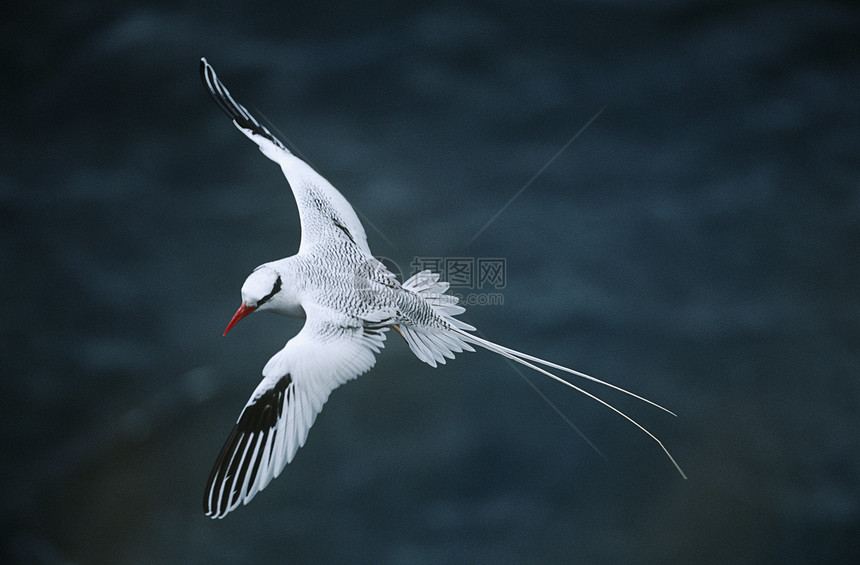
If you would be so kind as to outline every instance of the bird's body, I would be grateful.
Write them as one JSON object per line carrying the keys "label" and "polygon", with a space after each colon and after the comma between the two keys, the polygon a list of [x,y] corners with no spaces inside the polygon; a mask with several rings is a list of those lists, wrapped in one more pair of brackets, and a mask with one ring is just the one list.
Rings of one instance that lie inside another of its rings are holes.
{"label": "bird's body", "polygon": [[275,477],[294,456],[332,390],[371,369],[384,343],[388,329],[395,328],[418,358],[434,367],[460,352],[473,351],[472,344],[480,346],[558,380],[616,411],[654,439],[675,463],[658,439],[630,418],[602,400],[536,365],[557,369],[608,386],[659,407],[652,402],[588,375],[518,352],[475,336],[473,327],[455,317],[464,311],[438,275],[424,270],[403,283],[371,254],[362,224],[345,198],[325,179],[295,155],[232,98],[205,59],[201,60],[201,75],[212,97],[247,137],[257,144],[265,155],[281,166],[296,199],[303,233],[297,255],[260,265],[242,284],[242,304],[225,330],[225,335],[240,319],[258,310],[307,319],[301,331],[264,365],[263,378],[242,412],[215,465],[207,485],[203,508],[209,516],[221,518],[242,503],[247,503]]}

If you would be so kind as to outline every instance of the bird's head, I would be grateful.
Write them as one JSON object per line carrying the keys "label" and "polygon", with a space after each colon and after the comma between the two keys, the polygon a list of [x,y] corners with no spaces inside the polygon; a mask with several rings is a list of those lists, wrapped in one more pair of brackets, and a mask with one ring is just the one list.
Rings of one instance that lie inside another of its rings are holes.
{"label": "bird's head", "polygon": [[241,293],[243,302],[230,321],[224,332],[225,336],[239,320],[256,311],[262,311],[272,308],[274,298],[282,291],[282,279],[279,273],[271,267],[264,265],[254,270],[248,277],[242,286]]}

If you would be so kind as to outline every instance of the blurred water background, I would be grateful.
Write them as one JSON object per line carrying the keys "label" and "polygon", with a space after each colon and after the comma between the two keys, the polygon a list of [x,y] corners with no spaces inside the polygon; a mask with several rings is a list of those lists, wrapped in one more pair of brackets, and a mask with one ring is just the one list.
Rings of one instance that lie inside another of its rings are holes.
{"label": "blurred water background", "polygon": [[[28,3],[12,0],[2,10],[3,111],[0,160],[2,524],[0,559],[10,563],[860,563],[860,144],[860,12],[853,2],[504,2],[380,3],[98,2]],[[271,316],[250,317],[223,339],[244,278],[257,264],[294,253],[300,233],[295,205],[279,170],[238,133],[207,96],[198,77],[198,58],[206,56],[239,101],[263,116],[350,200],[365,222],[371,248],[408,276],[416,259],[503,259],[504,284],[458,289],[474,303],[463,317],[491,339],[602,377],[676,410],[677,419],[615,393],[590,386],[660,436],[690,476],[682,481],[653,441],[593,401],[536,375],[526,375],[605,455],[596,454],[504,361],[485,352],[464,355],[435,370],[417,361],[394,333],[372,372],[334,392],[294,462],[253,503],[216,522],[203,516],[200,500],[209,469],[269,357],[300,329],[300,322]]]}

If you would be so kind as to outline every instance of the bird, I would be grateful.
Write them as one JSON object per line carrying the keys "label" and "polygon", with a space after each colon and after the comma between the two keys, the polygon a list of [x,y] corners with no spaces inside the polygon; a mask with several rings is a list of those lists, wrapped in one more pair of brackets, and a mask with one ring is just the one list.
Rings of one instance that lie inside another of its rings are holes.
{"label": "bird", "polygon": [[402,283],[370,250],[364,228],[347,199],[307,163],[292,152],[232,96],[205,57],[200,60],[200,75],[209,94],[235,125],[267,157],[281,167],[297,204],[302,233],[297,254],[259,265],[241,285],[242,303],[225,328],[224,336],[241,320],[255,312],[269,312],[305,319],[302,329],[264,365],[261,381],[245,405],[214,464],[205,488],[203,508],[207,516],[221,519],[242,504],[247,504],[284,470],[305,442],[311,427],[333,389],[369,371],[385,343],[387,331],[394,328],[418,359],[434,367],[478,346],[552,378],[598,402],[625,418],[656,442],[684,479],[686,475],[661,441],[632,418],[600,398],[549,371],[553,369],[615,389],[674,415],[671,411],[643,397],[590,375],[496,344],[475,334],[476,328],[456,317],[465,311],[456,296],[447,293],[450,285],[428,269],[417,273]]}

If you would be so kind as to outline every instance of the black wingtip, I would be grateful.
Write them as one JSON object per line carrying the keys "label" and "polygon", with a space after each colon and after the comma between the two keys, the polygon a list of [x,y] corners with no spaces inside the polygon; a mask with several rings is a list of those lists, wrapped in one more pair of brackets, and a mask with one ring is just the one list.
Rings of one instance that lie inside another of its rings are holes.
{"label": "black wingtip", "polygon": [[[222,518],[244,501],[248,493],[242,485],[254,484],[261,467],[262,457],[259,453],[253,456],[247,456],[248,446],[257,442],[261,445],[276,444],[278,420],[284,416],[285,403],[288,396],[286,391],[292,382],[291,376],[287,373],[273,386],[247,405],[243,410],[238,421],[225,442],[207,481],[203,502],[204,513],[211,518]],[[274,448],[269,451],[271,458],[274,453]]]}
{"label": "black wingtip", "polygon": [[204,56],[200,62],[200,72],[203,83],[210,95],[216,103],[240,128],[247,129],[266,138],[282,149],[287,150],[283,143],[275,137],[250,114],[245,107],[234,100],[226,87],[218,78],[213,67],[207,61]]}
{"label": "black wingtip", "polygon": [[234,101],[227,90],[218,78],[213,68],[208,62],[205,57],[202,57],[199,65],[201,80],[212,98],[221,109],[232,119],[238,122],[246,120],[250,117],[247,113],[240,110],[240,106]]}

